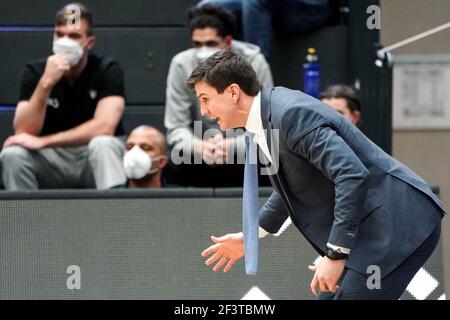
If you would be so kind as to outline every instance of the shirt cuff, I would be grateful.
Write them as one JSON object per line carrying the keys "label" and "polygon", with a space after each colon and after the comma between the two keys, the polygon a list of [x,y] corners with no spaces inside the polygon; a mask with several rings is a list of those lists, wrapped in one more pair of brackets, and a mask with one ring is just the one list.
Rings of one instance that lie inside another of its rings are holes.
{"label": "shirt cuff", "polygon": [[259,227],[259,238],[261,239],[265,237],[270,233],[268,232],[264,229],[261,227]]}
{"label": "shirt cuff", "polygon": [[333,245],[329,243],[327,243],[327,247],[332,248],[330,249],[336,250],[340,249],[341,252],[345,254],[349,254],[351,249],[346,248],[338,246]]}

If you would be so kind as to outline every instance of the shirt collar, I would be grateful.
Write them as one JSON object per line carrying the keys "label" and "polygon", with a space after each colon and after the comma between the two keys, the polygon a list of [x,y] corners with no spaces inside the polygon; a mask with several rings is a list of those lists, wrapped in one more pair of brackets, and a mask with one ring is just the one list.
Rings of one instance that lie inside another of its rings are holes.
{"label": "shirt collar", "polygon": [[252,103],[247,121],[245,127],[246,130],[250,132],[255,134],[259,133],[262,129],[261,108],[261,92],[259,92],[255,97]]}

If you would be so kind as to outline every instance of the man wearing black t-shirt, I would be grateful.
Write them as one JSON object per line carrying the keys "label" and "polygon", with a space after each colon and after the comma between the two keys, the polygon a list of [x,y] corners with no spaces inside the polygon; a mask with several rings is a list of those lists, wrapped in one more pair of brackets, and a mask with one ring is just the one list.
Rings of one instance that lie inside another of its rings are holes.
{"label": "man wearing black t-shirt", "polygon": [[45,60],[27,64],[22,78],[19,102],[16,109],[14,121],[15,134],[6,140],[0,155],[3,165],[3,178],[6,190],[18,190],[48,188],[64,188],[95,187],[100,190],[125,185],[126,179],[122,164],[122,157],[125,144],[118,136],[124,135],[121,120],[125,105],[124,82],[123,71],[119,63],[106,56],[98,56],[90,52],[95,43],[95,38],[92,33],[93,25],[91,13],[81,4],[71,4],[66,6],[57,13],[53,47],[54,54]]}

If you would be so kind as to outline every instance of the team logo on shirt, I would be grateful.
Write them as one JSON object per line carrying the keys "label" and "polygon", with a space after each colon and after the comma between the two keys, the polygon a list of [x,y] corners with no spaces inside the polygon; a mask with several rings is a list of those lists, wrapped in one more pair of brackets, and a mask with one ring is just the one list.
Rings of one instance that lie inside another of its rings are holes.
{"label": "team logo on shirt", "polygon": [[97,96],[97,91],[95,90],[90,90],[89,93],[91,99],[94,100]]}
{"label": "team logo on shirt", "polygon": [[58,109],[59,107],[59,100],[56,98],[49,98],[48,101],[47,105],[53,107],[54,109]]}

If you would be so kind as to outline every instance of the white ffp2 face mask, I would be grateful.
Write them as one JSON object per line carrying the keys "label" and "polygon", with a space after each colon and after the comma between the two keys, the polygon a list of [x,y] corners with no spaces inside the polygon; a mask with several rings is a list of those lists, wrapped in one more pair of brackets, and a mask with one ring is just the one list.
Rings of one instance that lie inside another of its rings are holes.
{"label": "white ffp2 face mask", "polygon": [[196,57],[201,61],[202,61],[210,57],[211,56],[215,53],[221,50],[221,48],[217,47],[201,47],[196,49]]}
{"label": "white ffp2 face mask", "polygon": [[65,55],[68,60],[71,67],[75,66],[80,60],[83,55],[84,50],[80,44],[74,40],[67,37],[63,37],[58,39],[53,42],[53,53],[56,54],[61,53]]}
{"label": "white ffp2 face mask", "polygon": [[160,158],[160,156],[152,158],[144,151],[140,147],[136,145],[129,151],[124,155],[123,162],[125,173],[128,179],[136,180],[144,177],[148,174],[152,174],[157,172],[160,168],[151,168],[153,161],[158,161]]}

